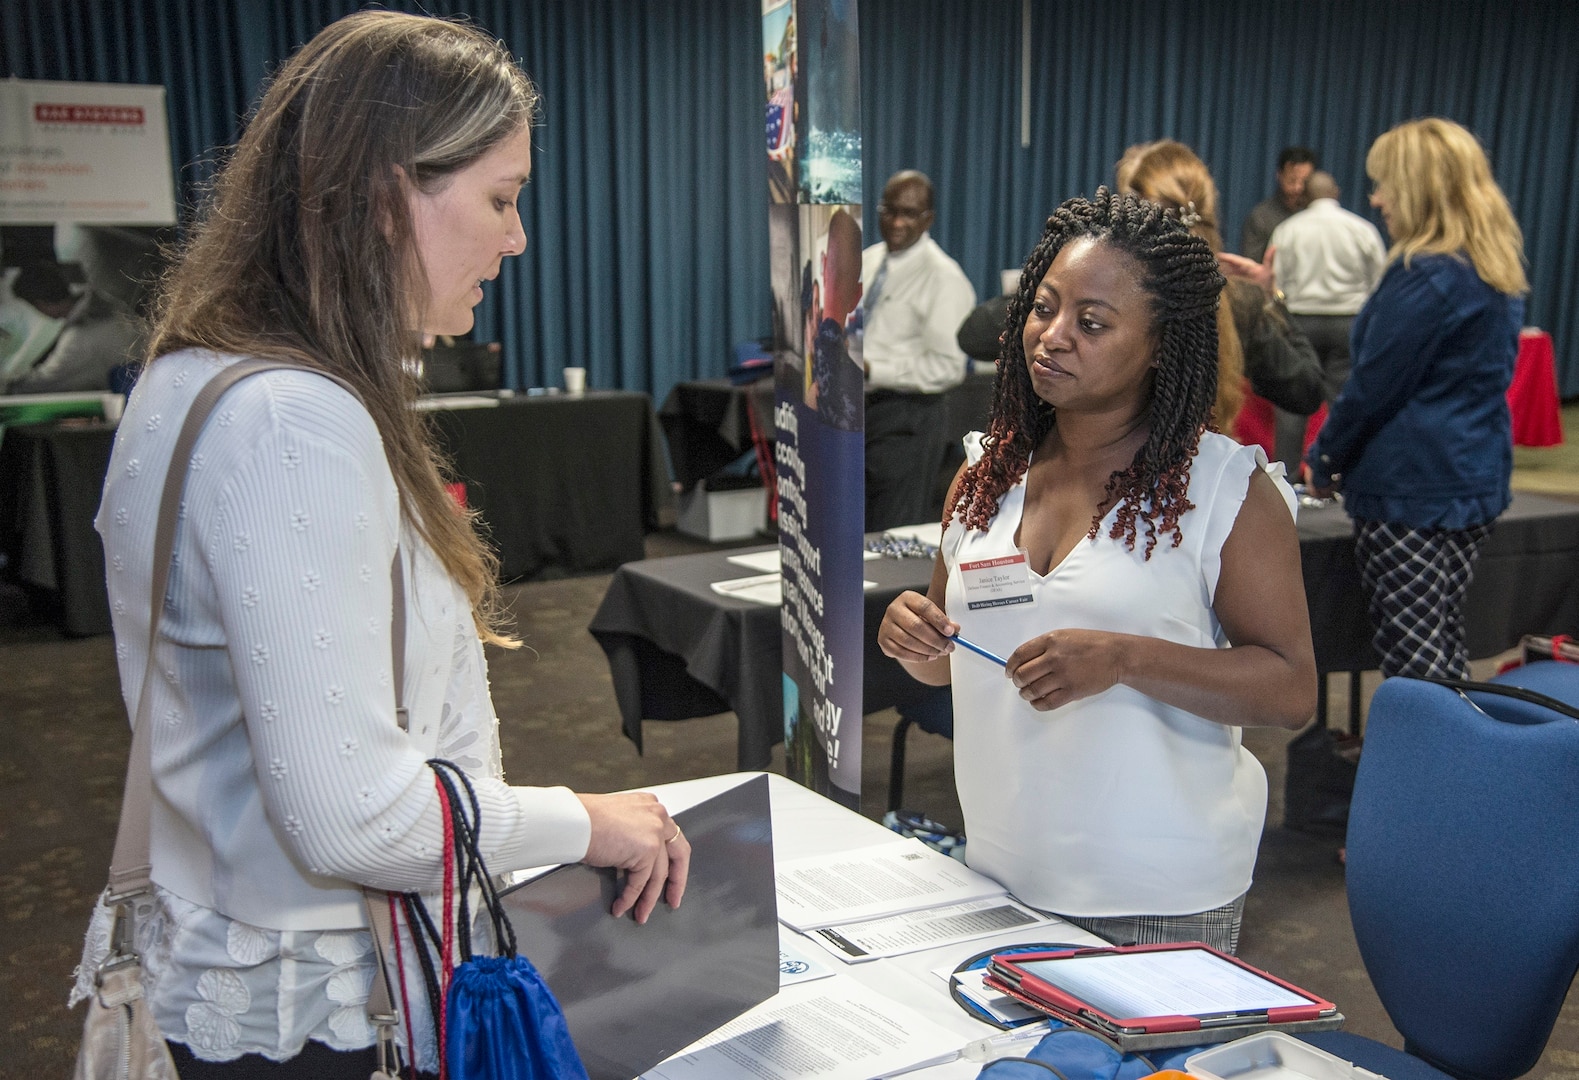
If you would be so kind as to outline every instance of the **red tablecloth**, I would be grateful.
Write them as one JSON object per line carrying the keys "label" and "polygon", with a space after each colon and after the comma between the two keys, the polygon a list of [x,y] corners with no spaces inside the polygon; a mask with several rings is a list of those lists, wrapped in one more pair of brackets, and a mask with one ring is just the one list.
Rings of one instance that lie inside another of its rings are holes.
{"label": "red tablecloth", "polygon": [[1512,419],[1513,443],[1518,446],[1543,447],[1561,444],[1563,440],[1559,400],[1556,386],[1554,351],[1550,334],[1540,330],[1528,330],[1521,334],[1514,375],[1507,395]]}
{"label": "red tablecloth", "polygon": [[[1248,445],[1254,443],[1262,446],[1270,460],[1275,460],[1275,418],[1274,407],[1271,402],[1247,390],[1245,402],[1235,422],[1233,435],[1241,444]],[[1317,412],[1308,418],[1302,449],[1307,451],[1326,419],[1327,409],[1325,402]],[[1297,480],[1298,476],[1290,476],[1290,482]]]}

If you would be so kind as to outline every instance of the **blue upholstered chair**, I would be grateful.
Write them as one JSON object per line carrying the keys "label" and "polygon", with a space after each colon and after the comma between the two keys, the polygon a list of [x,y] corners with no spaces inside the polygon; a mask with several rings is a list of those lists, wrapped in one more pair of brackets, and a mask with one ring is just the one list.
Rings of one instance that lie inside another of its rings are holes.
{"label": "blue upholstered chair", "polygon": [[1569,707],[1548,708],[1488,692],[1468,692],[1413,679],[1386,680],[1373,697],[1351,811],[1347,843],[1347,892],[1357,942],[1372,982],[1409,1053],[1342,1032],[1308,1035],[1306,1041],[1395,1080],[1444,1076],[1491,1080],[1519,1077],[1537,1064],[1579,964],[1579,712]]}
{"label": "blue upholstered chair", "polygon": [[1515,667],[1490,679],[1493,684],[1516,686],[1538,692],[1563,702],[1571,706],[1579,707],[1579,664],[1549,660],[1541,660]]}

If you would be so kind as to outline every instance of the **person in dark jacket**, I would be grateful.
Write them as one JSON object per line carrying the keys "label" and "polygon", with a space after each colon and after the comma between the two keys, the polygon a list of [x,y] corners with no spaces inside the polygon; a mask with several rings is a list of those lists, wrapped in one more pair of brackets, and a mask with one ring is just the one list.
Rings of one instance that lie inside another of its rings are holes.
{"label": "person in dark jacket", "polygon": [[1353,325],[1351,372],[1305,462],[1315,495],[1340,489],[1355,527],[1356,549],[1383,673],[1465,677],[1468,661],[1462,605],[1480,548],[1511,499],[1512,428],[1505,396],[1512,378],[1527,286],[1519,227],[1474,134],[1450,120],[1430,118],[1400,124],[1374,142],[1365,165],[1376,186],[1370,202],[1381,211],[1391,237],[1390,266]]}

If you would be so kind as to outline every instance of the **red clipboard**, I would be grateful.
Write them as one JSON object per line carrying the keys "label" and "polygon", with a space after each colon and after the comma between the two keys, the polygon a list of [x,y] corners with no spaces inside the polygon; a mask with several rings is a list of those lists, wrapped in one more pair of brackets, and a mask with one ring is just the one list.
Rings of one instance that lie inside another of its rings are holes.
{"label": "red clipboard", "polygon": [[[1098,1032],[1115,1041],[1124,1050],[1140,1050],[1226,1041],[1264,1030],[1315,1031],[1340,1028],[1344,1019],[1332,1002],[1202,943],[1191,942],[1000,955],[990,959],[985,984],[1061,1021]],[[1105,958],[1176,953],[1182,961],[1207,964],[1265,992],[1262,1000],[1283,1002],[1291,997],[1301,999],[1293,1003],[1262,1006],[1213,1008],[1193,1013],[1163,1013],[1142,1016],[1120,1015],[1095,1000],[1101,993],[1081,995],[1066,989],[1070,983],[1088,983],[1096,965]],[[1082,978],[1064,979],[1065,987],[1053,981],[1074,968],[1058,969],[1057,964],[1079,959]]]}

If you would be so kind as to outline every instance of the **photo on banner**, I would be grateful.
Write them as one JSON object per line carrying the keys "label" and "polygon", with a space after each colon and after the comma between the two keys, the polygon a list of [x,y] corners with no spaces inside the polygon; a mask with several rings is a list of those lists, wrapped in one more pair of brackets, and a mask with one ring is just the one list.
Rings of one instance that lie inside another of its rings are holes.
{"label": "photo on banner", "polygon": [[858,8],[856,0],[796,0],[800,28],[795,72],[804,83],[804,94],[797,86],[798,132],[805,134],[797,154],[800,202],[806,203],[846,205],[859,204],[862,198],[862,164]]}
{"label": "photo on banner", "polygon": [[797,362],[804,353],[809,338],[805,330],[805,313],[810,303],[812,276],[809,262],[803,263],[800,257],[800,207],[793,203],[770,203],[768,208],[770,281],[773,301],[772,318],[772,350],[774,354],[793,353]]}
{"label": "photo on banner", "polygon": [[802,96],[797,86],[799,68],[796,54],[797,36],[794,0],[763,0],[763,60],[766,95],[766,131],[770,200],[774,204],[793,204],[797,201],[795,184],[799,117],[797,98]]}
{"label": "photo on banner", "polygon": [[862,507],[864,503],[864,406],[862,370],[849,354],[847,325],[860,303],[861,239],[859,206],[801,205],[799,211],[799,250],[805,259],[798,275],[802,350],[780,352],[775,368],[775,413],[784,640],[784,710],[787,775],[851,808],[860,807],[862,662],[864,616]]}

